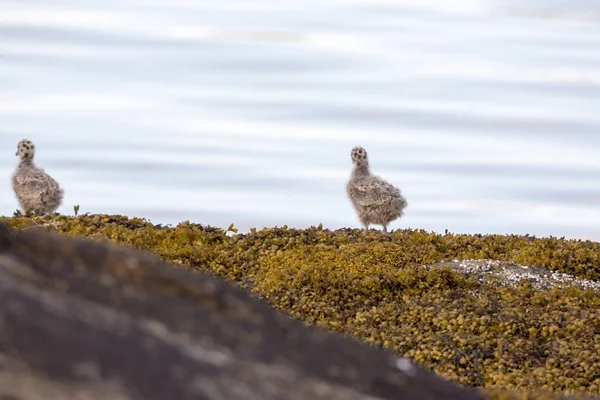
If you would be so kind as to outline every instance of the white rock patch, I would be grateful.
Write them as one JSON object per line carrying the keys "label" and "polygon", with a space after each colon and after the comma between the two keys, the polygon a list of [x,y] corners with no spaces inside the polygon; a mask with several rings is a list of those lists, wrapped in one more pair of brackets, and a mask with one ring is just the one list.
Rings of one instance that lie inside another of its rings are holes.
{"label": "white rock patch", "polygon": [[600,291],[600,282],[580,279],[567,274],[549,271],[548,269],[540,267],[523,266],[512,262],[493,260],[455,260],[437,263],[432,265],[425,265],[425,269],[439,268],[447,266],[456,271],[476,278],[480,282],[484,282],[489,276],[495,276],[500,278],[500,284],[504,286],[515,286],[523,279],[527,280],[534,286],[538,288],[545,288],[574,286],[585,289],[591,289],[596,291]]}

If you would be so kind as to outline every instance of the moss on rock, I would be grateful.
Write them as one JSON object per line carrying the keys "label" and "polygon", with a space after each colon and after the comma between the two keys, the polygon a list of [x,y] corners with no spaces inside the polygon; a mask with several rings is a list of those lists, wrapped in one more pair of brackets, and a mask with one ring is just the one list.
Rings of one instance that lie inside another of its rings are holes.
{"label": "moss on rock", "polygon": [[491,399],[534,399],[555,398],[552,393],[600,395],[600,292],[575,287],[538,289],[525,280],[512,287],[479,282],[447,268],[425,269],[423,265],[454,259],[494,259],[541,267],[585,279],[600,280],[600,243],[588,241],[509,235],[462,235],[429,233],[422,230],[400,230],[387,235],[374,231],[366,233],[350,229],[331,231],[316,227],[302,230],[285,227],[250,231],[246,234],[229,234],[225,230],[184,222],[172,227],[154,225],[142,219],[105,215],[27,217],[0,218],[14,228],[23,229],[35,225],[71,236],[110,240],[155,253],[162,258],[188,268],[202,269],[240,283],[284,312],[303,321],[336,330],[410,358],[441,376],[465,385],[483,388]]}

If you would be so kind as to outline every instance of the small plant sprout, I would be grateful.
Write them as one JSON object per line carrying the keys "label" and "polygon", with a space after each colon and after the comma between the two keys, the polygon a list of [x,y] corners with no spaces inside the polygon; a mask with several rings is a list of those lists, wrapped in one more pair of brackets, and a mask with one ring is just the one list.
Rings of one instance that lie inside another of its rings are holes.
{"label": "small plant sprout", "polygon": [[227,229],[227,232],[232,232],[237,233],[238,231],[238,229],[234,227],[234,226],[233,222]]}

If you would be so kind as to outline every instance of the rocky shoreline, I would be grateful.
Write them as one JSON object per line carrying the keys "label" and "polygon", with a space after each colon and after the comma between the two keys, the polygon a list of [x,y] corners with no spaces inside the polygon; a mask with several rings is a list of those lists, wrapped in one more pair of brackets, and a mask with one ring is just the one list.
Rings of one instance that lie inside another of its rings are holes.
{"label": "rocky shoreline", "polygon": [[[36,362],[45,358],[54,371],[66,367],[67,381],[75,375],[97,377],[119,368],[118,354],[129,354],[143,371],[146,365],[159,376],[174,373],[168,365],[181,364],[183,359],[148,354],[147,343],[168,340],[171,352],[186,349],[209,362],[218,358],[222,343],[252,354],[227,356],[251,362],[281,353],[287,366],[301,361],[308,370],[332,360],[326,345],[307,355],[304,346],[287,348],[285,336],[260,326],[270,313],[320,332],[329,332],[387,354],[384,364],[410,377],[412,365],[447,381],[476,389],[475,393],[492,400],[582,398],[600,395],[600,295],[596,283],[600,278],[600,242],[509,235],[438,234],[421,230],[399,230],[387,233],[354,229],[328,230],[319,226],[306,229],[266,228],[238,234],[233,226],[222,229],[185,221],[175,226],[159,226],[139,217],[89,215],[1,218],[14,232],[0,239],[1,296],[0,309],[0,349],[17,346],[28,354],[16,353],[0,355],[0,389],[5,381],[22,388],[13,383],[16,374],[40,367]],[[392,398],[403,391],[371,392],[386,371],[363,360],[345,356],[316,378],[321,384],[327,375],[349,380],[337,387],[335,394],[347,398]],[[123,316],[139,334],[123,338],[105,324],[84,327],[113,313]],[[73,350],[78,341],[91,360],[109,358],[104,369],[87,362],[72,365]],[[57,319],[48,314],[47,300],[78,311]],[[183,381],[152,378],[153,383],[138,382],[133,385],[160,385],[179,392]],[[277,383],[293,388],[297,399],[318,396],[284,379]],[[339,367],[356,363],[368,366],[363,378]],[[139,319],[166,319],[167,332],[156,325],[139,324]],[[6,286],[28,287],[28,306],[20,304],[23,294]],[[64,349],[58,352],[49,344],[54,332],[65,332],[56,338]],[[260,379],[267,383],[281,367],[278,363],[274,370],[267,368]],[[244,380],[242,385],[226,385],[233,400],[241,386],[255,384]],[[35,239],[41,231],[56,232],[59,239]],[[260,398],[268,398],[268,388],[255,388]],[[226,297],[235,301],[233,308],[220,306]],[[296,328],[285,328],[294,337],[299,334]],[[112,381],[103,389],[115,391]],[[138,373],[131,364],[131,379]],[[24,365],[19,354],[30,358]]]}

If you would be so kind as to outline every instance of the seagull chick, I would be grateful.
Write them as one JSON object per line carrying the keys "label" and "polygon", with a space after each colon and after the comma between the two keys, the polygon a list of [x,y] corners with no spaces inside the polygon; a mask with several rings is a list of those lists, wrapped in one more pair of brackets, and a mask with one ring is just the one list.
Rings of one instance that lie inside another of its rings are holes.
{"label": "seagull chick", "polygon": [[37,215],[44,215],[55,211],[61,204],[64,194],[58,183],[42,169],[37,167],[33,162],[35,147],[31,140],[23,139],[18,143],[18,147],[16,155],[20,157],[19,163],[12,177],[12,181],[13,189],[18,199],[24,214],[33,213]]}
{"label": "seagull chick", "polygon": [[352,172],[349,180],[347,183],[347,193],[360,221],[364,226],[367,231],[369,224],[374,224],[383,225],[383,231],[387,233],[387,225],[404,214],[404,210],[408,204],[400,190],[376,175],[371,174],[366,150],[361,147],[354,147],[351,152],[351,157],[353,164]]}

